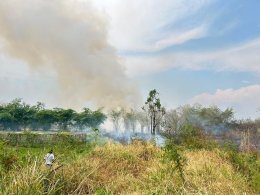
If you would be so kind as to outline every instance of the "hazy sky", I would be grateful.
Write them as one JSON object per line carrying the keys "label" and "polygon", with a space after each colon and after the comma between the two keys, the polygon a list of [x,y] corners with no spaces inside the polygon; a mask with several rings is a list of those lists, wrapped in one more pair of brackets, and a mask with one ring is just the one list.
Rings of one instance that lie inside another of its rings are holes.
{"label": "hazy sky", "polygon": [[[238,117],[260,117],[260,112],[256,112],[260,105],[260,0],[231,0],[225,1],[219,0],[92,0],[93,9],[105,19],[107,34],[107,43],[114,48],[120,62],[125,69],[126,77],[136,85],[144,99],[150,89],[156,88],[160,93],[161,100],[165,106],[173,108],[186,103],[200,103],[204,105],[217,105],[222,108],[231,107],[236,111]],[[50,106],[57,105],[58,82],[55,71],[44,71],[38,72],[30,69],[26,62],[0,49],[0,102],[9,101],[17,97],[21,97],[26,101],[32,103],[39,101],[45,102]],[[87,4],[91,2],[80,0]],[[0,35],[0,47],[1,45],[1,33]]]}

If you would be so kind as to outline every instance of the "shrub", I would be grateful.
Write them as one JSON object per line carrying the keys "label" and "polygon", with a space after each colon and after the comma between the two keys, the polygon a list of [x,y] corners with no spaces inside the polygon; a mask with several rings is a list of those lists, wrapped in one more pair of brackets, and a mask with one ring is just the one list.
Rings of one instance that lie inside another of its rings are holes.
{"label": "shrub", "polygon": [[218,144],[214,141],[210,139],[207,137],[202,129],[197,127],[190,124],[187,124],[182,127],[180,132],[178,133],[174,139],[174,143],[181,145],[184,145],[186,148],[191,149],[208,149],[210,150],[214,148],[218,147]]}
{"label": "shrub", "polygon": [[238,148],[235,144],[235,143],[230,140],[225,140],[223,145],[223,149],[228,152],[238,152]]}
{"label": "shrub", "polygon": [[[181,155],[176,146],[172,143],[168,142],[164,148],[163,159],[163,161],[169,165],[169,168],[171,171],[172,172],[176,170],[178,171],[179,175],[183,182],[183,183],[185,182],[184,173],[184,167],[186,162],[186,158]],[[173,165],[174,162],[174,167]]]}
{"label": "shrub", "polygon": [[0,145],[0,166],[3,171],[7,171],[11,170],[14,165],[18,162],[18,159],[13,150],[10,149],[4,146],[7,144],[5,142],[1,142]]}
{"label": "shrub", "polygon": [[236,169],[240,171],[242,174],[246,176],[251,186],[256,192],[260,192],[260,162],[258,159],[258,154],[256,153],[251,153],[253,154],[247,153],[238,153],[240,152],[230,150],[228,153],[228,157],[230,161]]}

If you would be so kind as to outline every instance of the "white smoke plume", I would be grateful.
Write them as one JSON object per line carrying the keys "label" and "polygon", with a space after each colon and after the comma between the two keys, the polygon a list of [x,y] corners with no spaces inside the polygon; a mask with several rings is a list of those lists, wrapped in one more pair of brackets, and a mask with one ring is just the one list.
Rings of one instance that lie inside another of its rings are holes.
{"label": "white smoke plume", "polygon": [[90,1],[64,0],[0,0],[0,51],[13,58],[24,61],[30,65],[34,70],[55,72],[61,89],[60,100],[64,105],[74,107],[81,106],[84,102],[89,101],[93,103],[97,106],[113,107],[120,106],[124,107],[138,99],[138,93],[131,81],[127,77],[114,48],[109,45],[107,41],[107,33],[108,23],[105,14],[97,12]]}

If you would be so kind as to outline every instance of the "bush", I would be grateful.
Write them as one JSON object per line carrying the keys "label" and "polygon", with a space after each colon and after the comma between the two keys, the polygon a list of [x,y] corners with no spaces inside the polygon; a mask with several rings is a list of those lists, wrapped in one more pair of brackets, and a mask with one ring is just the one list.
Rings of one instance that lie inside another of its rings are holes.
{"label": "bush", "polygon": [[81,143],[85,143],[86,139],[86,135],[85,134],[79,135],[74,135],[70,133],[65,132],[61,132],[54,134],[43,134],[35,133],[28,131],[27,132],[19,133],[14,133],[0,134],[1,139],[6,141],[9,145],[13,146],[32,147],[43,147],[47,145],[55,145],[59,144],[64,145],[75,145]]}
{"label": "bush", "polygon": [[208,149],[210,150],[214,148],[218,147],[218,144],[214,141],[210,139],[207,137],[202,129],[189,124],[182,126],[181,130],[178,135],[174,138],[174,142],[175,144],[184,145],[186,148],[191,149]]}
{"label": "bush", "polygon": [[258,159],[258,154],[256,153],[251,153],[253,154],[247,153],[241,153],[234,151],[230,150],[228,153],[228,157],[230,161],[236,169],[240,171],[242,174],[246,176],[251,186],[256,192],[260,192],[260,162]]}
{"label": "bush", "polygon": [[11,154],[7,154],[1,157],[1,163],[4,169],[8,171],[9,169],[10,171],[14,164],[16,163],[18,159],[15,155]]}
{"label": "bush", "polygon": [[[180,153],[175,145],[169,141],[168,142],[164,148],[163,158],[163,162],[167,163],[171,172],[177,170],[181,179],[182,179],[183,183],[185,182],[184,173],[184,167],[186,162],[186,158],[183,157]],[[174,161],[174,167],[172,167],[173,165],[172,161],[173,163]]]}
{"label": "bush", "polygon": [[61,132],[56,134],[53,136],[53,138],[52,142],[55,144],[74,146],[77,144],[81,143],[82,142],[73,135],[69,133],[65,132]]}
{"label": "bush", "polygon": [[6,171],[7,171],[11,170],[14,165],[18,162],[18,160],[17,156],[16,156],[14,151],[4,146],[7,144],[5,142],[1,142],[0,145],[0,166],[1,170]]}
{"label": "bush", "polygon": [[230,140],[225,140],[223,145],[223,149],[228,152],[238,152],[238,148],[235,144],[235,143]]}

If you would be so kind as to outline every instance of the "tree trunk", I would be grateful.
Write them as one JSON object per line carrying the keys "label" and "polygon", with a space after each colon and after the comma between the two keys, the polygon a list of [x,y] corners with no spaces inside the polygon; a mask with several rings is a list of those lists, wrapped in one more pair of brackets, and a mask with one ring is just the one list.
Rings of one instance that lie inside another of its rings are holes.
{"label": "tree trunk", "polygon": [[152,133],[154,136],[155,132],[156,124],[155,117],[155,113],[153,113],[153,117],[152,120],[153,120]]}
{"label": "tree trunk", "polygon": [[153,134],[153,117],[151,113],[151,118],[150,123],[151,121],[150,128],[151,134]]}

